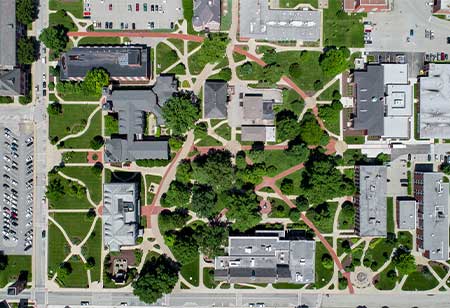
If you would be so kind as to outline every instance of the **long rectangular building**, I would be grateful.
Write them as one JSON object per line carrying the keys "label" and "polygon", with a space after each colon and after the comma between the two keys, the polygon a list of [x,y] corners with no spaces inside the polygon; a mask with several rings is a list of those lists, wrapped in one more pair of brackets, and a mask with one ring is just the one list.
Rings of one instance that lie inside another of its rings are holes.
{"label": "long rectangular building", "polygon": [[215,257],[215,280],[221,281],[225,280],[231,283],[268,283],[285,282],[301,284],[313,283],[315,278],[315,241],[311,240],[305,240],[291,237],[284,231],[257,231],[254,236],[230,236],[228,246],[228,256]]}
{"label": "long rectangular building", "polygon": [[17,33],[16,22],[16,0],[2,0],[0,3],[0,47],[1,45],[0,54],[0,69],[12,69],[16,64],[16,37]]}

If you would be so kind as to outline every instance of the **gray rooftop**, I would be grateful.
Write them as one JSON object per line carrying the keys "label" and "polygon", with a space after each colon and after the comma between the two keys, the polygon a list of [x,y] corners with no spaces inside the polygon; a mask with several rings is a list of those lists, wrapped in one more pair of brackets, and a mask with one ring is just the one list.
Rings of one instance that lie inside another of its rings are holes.
{"label": "gray rooftop", "polygon": [[215,258],[215,280],[227,280],[230,282],[289,282],[303,284],[314,282],[315,272],[315,241],[285,238],[285,231],[259,231],[253,236],[230,236],[229,239],[228,249],[229,255]]}
{"label": "gray rooftop", "polygon": [[377,65],[368,65],[365,71],[355,71],[354,74],[356,102],[356,117],[354,121],[354,128],[360,130],[367,130],[367,134],[370,136],[382,136],[384,132],[384,77],[383,66]]}
{"label": "gray rooftop", "polygon": [[447,260],[449,256],[449,223],[448,219],[449,195],[449,183],[443,183],[443,174],[441,173],[425,172],[427,173],[423,173],[423,201],[416,197],[418,200],[419,205],[423,205],[423,249],[429,251],[429,259],[434,260]]}
{"label": "gray rooftop", "polygon": [[416,227],[416,201],[414,200],[397,200],[398,204],[398,212],[397,210],[398,216],[398,228],[401,229],[410,230],[414,230]]}
{"label": "gray rooftop", "polygon": [[21,73],[20,69],[17,69],[17,68],[10,71],[0,71],[0,96],[16,96],[21,94]]}
{"label": "gray rooftop", "polygon": [[67,52],[62,54],[59,63],[61,68],[60,75],[61,80],[76,80],[84,77],[91,69],[100,67],[105,69],[109,72],[111,79],[123,82],[135,82],[148,80],[150,73],[150,67],[148,59],[149,55],[149,49],[145,46],[88,46],[84,47],[76,47]]}
{"label": "gray rooftop", "polygon": [[156,139],[132,141],[128,141],[127,139],[117,138],[110,139],[107,139],[105,143],[105,150],[104,157],[106,163],[129,162],[138,160],[149,159],[169,159],[170,149],[168,140],[162,139]]}
{"label": "gray rooftop", "polygon": [[195,29],[202,30],[206,28],[213,30],[220,30],[221,10],[221,0],[194,0],[194,12],[192,20],[193,26]]}
{"label": "gray rooftop", "polygon": [[16,64],[16,10],[16,0],[2,0],[0,3],[0,44],[1,48],[0,53],[0,67],[7,68],[13,68]]}
{"label": "gray rooftop", "polygon": [[264,100],[262,94],[246,94],[243,99],[243,116],[244,120],[274,120],[274,116],[273,105],[275,104],[274,100]]}
{"label": "gray rooftop", "polygon": [[215,80],[206,80],[204,87],[204,118],[213,119],[219,119],[227,117],[227,82],[223,81]]}
{"label": "gray rooftop", "polygon": [[107,184],[104,184],[104,204],[102,217],[103,225],[103,237],[104,245],[109,247],[110,251],[119,251],[122,246],[130,246],[135,245],[138,234],[139,228],[140,206],[138,184],[136,183],[111,183]]}
{"label": "gray rooftop", "polygon": [[358,166],[359,170],[359,181],[356,182],[359,192],[358,199],[359,207],[358,211],[359,221],[359,235],[362,236],[385,237],[387,234],[387,201],[386,197],[387,185],[387,166]]}
{"label": "gray rooftop", "polygon": [[241,140],[244,141],[250,141],[273,142],[275,141],[276,133],[276,127],[274,126],[251,125],[250,125],[242,125],[241,128]]}
{"label": "gray rooftop", "polygon": [[321,27],[321,15],[320,11],[309,11],[286,9],[270,9],[268,0],[239,0],[240,12],[239,16],[240,20],[239,24],[240,34],[241,38],[253,38],[258,40],[281,41],[299,40],[306,41],[317,41],[320,39]]}

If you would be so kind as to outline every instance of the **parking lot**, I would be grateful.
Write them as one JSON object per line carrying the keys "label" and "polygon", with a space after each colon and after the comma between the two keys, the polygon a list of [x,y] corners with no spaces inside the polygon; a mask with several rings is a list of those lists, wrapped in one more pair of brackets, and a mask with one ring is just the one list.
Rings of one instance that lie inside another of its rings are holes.
{"label": "parking lot", "polygon": [[371,35],[372,44],[366,44],[366,49],[376,51],[399,51],[422,52],[450,52],[450,44],[447,44],[447,39],[450,35],[450,21],[437,18],[432,16],[432,7],[428,5],[426,0],[396,0],[393,5],[393,11],[387,12],[369,13],[365,20],[373,23]]}
{"label": "parking lot", "polygon": [[27,123],[21,122],[22,123],[0,124],[0,176],[2,180],[0,188],[2,218],[1,223],[2,236],[0,240],[0,249],[6,254],[32,254],[33,230],[33,185],[34,161],[33,157],[34,149],[33,127],[31,123]]}

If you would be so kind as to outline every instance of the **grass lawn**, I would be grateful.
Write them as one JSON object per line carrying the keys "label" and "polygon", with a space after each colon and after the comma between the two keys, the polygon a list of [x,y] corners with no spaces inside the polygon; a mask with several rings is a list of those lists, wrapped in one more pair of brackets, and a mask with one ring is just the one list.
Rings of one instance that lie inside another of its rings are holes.
{"label": "grass lawn", "polygon": [[313,6],[314,8],[318,8],[318,0],[279,0],[279,7],[282,8],[293,8],[300,4],[309,4]]}
{"label": "grass lawn", "polygon": [[342,205],[344,205],[340,212],[338,219],[338,228],[341,229],[353,229],[355,225],[354,220],[355,214],[355,210],[353,206],[353,204],[349,203],[345,204]]}
{"label": "grass lawn", "polygon": [[280,282],[282,283],[274,283],[272,284],[273,288],[278,289],[300,289],[304,287],[306,285],[302,284],[286,283]]}
{"label": "grass lawn", "polygon": [[270,214],[269,215],[270,218],[288,218],[289,216],[290,208],[283,200],[274,198],[269,198],[271,199],[267,199],[270,201],[272,210]]}
{"label": "grass lawn", "polygon": [[296,195],[297,195],[301,194],[302,190],[300,186],[301,185],[302,177],[302,173],[304,169],[302,169],[293,173],[292,173],[286,177],[277,181],[276,184],[281,189],[283,193],[287,194],[289,192],[284,191],[284,190],[281,185],[283,179],[287,179],[292,180],[293,184],[293,188],[291,194]]}
{"label": "grass lawn", "polygon": [[205,287],[206,287],[210,289],[215,289],[218,285],[219,284],[215,281],[214,280],[214,268],[205,268],[207,267],[203,268],[203,280]]}
{"label": "grass lawn", "polygon": [[290,110],[296,114],[296,115],[300,115],[304,107],[304,103],[302,99],[297,92],[292,89],[283,89],[283,103],[280,105],[275,105],[274,108],[275,112],[278,112],[282,110]]}
{"label": "grass lawn", "polygon": [[240,284],[234,284],[234,289],[256,289],[256,288],[251,286]]}
{"label": "grass lawn", "polygon": [[371,268],[373,271],[377,271],[389,258],[395,246],[394,242],[384,238],[377,239],[373,239],[370,243],[369,248],[366,252],[363,262],[364,265]]}
{"label": "grass lawn", "polygon": [[58,227],[49,221],[48,226],[48,239],[49,243],[48,252],[48,270],[51,278],[53,275],[70,252],[70,247],[66,240],[64,236]]}
{"label": "grass lawn", "polygon": [[192,41],[188,41],[188,52],[191,52],[192,51],[201,45],[201,43],[199,42]]}
{"label": "grass lawn", "polygon": [[183,63],[179,63],[171,69],[168,73],[178,75],[185,75],[186,73],[186,68]]}
{"label": "grass lawn", "polygon": [[328,268],[324,267],[323,263],[322,262],[322,256],[326,254],[329,254],[327,250],[324,245],[320,242],[316,241],[316,247],[315,262],[316,266],[315,271],[315,289],[319,289],[323,287],[329,282],[333,275],[333,273],[334,267]]}
{"label": "grass lawn", "polygon": [[65,167],[60,170],[68,176],[78,179],[84,183],[89,191],[92,201],[98,204],[102,199],[102,181],[101,174],[97,174],[93,171],[93,167],[89,167],[69,166],[70,167]]}
{"label": "grass lawn", "polygon": [[91,277],[92,281],[100,281],[100,276],[102,263],[101,261],[102,239],[102,223],[101,219],[98,219],[94,228],[89,238],[86,242],[82,249],[83,254],[86,258],[93,257],[95,260],[95,265],[91,270],[90,268],[91,273]]}
{"label": "grass lawn", "polygon": [[391,197],[387,197],[387,232],[390,233],[394,233],[395,231],[394,213],[394,209],[393,198]]}
{"label": "grass lawn", "polygon": [[78,45],[78,46],[91,45],[117,45],[121,44],[120,37],[84,37],[79,40]]}
{"label": "grass lawn", "polygon": [[65,10],[70,12],[77,18],[83,18],[83,1],[81,0],[69,0],[71,1],[63,0],[49,0],[49,9],[52,10]]}
{"label": "grass lawn", "polygon": [[420,271],[418,271],[414,272],[408,276],[402,288],[403,291],[422,291],[429,290],[437,286],[438,282],[434,277],[429,271],[427,268],[424,268]]}
{"label": "grass lawn", "polygon": [[91,226],[94,219],[93,217],[88,217],[87,213],[51,213],[52,218],[54,218],[59,225],[63,228],[73,243],[77,244],[81,243],[86,236]]}
{"label": "grass lawn", "polygon": [[194,145],[201,146],[220,146],[223,144],[214,138],[208,135],[205,135],[205,136],[201,138],[201,140],[197,143]]}
{"label": "grass lawn", "polygon": [[395,267],[391,262],[379,275],[377,280],[375,284],[375,287],[379,290],[391,290],[395,287],[397,280],[398,282],[398,278],[397,276],[391,277],[388,276],[389,271],[392,276],[393,271],[395,271]]}
{"label": "grass lawn", "polygon": [[271,166],[275,167],[268,171],[266,176],[272,177],[276,175],[281,172],[301,163],[295,155],[292,155],[287,152],[283,150],[272,150],[268,151],[249,151],[245,153],[251,158],[254,163],[265,163],[267,167]]}
{"label": "grass lawn", "polygon": [[345,135],[344,140],[347,144],[364,144],[365,142],[365,136],[346,136]]}
{"label": "grass lawn", "polygon": [[344,175],[348,178],[354,180],[355,172],[353,168],[349,169],[344,169]]}
{"label": "grass lawn", "polygon": [[[87,199],[86,195],[84,194],[80,197],[75,196],[70,194],[65,194],[56,201],[49,200],[49,205],[50,209],[87,209],[91,208],[91,205]],[[69,184],[72,182],[57,174],[49,174],[49,180],[54,177],[60,179],[65,191],[69,191]]]}
{"label": "grass lawn", "polygon": [[220,136],[227,140],[231,140],[231,127],[226,123],[224,124],[223,124],[216,129],[215,130],[216,133]]}
{"label": "grass lawn", "polygon": [[221,69],[218,73],[207,78],[213,80],[217,80],[230,81],[232,77],[232,73],[230,68],[226,67],[226,68]]}
{"label": "grass lawn", "polygon": [[117,114],[111,113],[110,113],[104,116],[104,135],[106,136],[110,136],[113,134],[118,134],[119,132],[119,125],[118,118]]}
{"label": "grass lawn", "polygon": [[446,275],[448,271],[448,267],[440,263],[436,262],[434,262],[430,261],[429,264],[440,278],[443,279]]}
{"label": "grass lawn", "polygon": [[232,17],[232,0],[224,0],[222,1],[227,1],[227,9],[226,14],[222,14],[221,18],[220,31],[227,31],[230,29]]}
{"label": "grass lawn", "polygon": [[55,13],[51,13],[49,16],[49,26],[63,25],[66,28],[70,31],[77,31],[77,28],[71,17],[64,11],[60,10]]}
{"label": "grass lawn", "polygon": [[184,41],[179,39],[175,39],[169,38],[168,41],[174,45],[181,53],[184,53]]}
{"label": "grass lawn", "polygon": [[186,264],[182,266],[180,272],[181,274],[186,280],[187,281],[194,286],[199,286],[199,270],[200,264],[199,255],[193,262]]}
{"label": "grass lawn", "polygon": [[319,117],[322,119],[325,126],[329,131],[337,135],[340,135],[340,130],[341,114],[342,106],[339,102],[335,102],[331,105],[319,105]]}
{"label": "grass lawn", "polygon": [[397,244],[400,246],[401,245],[405,247],[410,250],[412,249],[412,234],[408,231],[399,231],[398,234],[397,238],[398,242]]}
{"label": "grass lawn", "polygon": [[319,101],[329,101],[333,100],[333,93],[335,93],[335,91],[340,92],[340,82],[341,81],[337,80],[335,82],[321,93],[318,98]]}
{"label": "grass lawn", "polygon": [[350,238],[338,238],[337,243],[337,252],[336,252],[338,256],[341,256],[344,252],[351,253],[351,249],[350,251],[348,248],[346,250],[343,246],[344,241],[345,242],[347,242],[351,245],[349,246],[353,245],[354,241],[354,239]]}
{"label": "grass lawn", "polygon": [[175,50],[174,50],[166,44],[164,43],[159,43],[156,48],[156,61],[157,65],[156,68],[157,74],[159,74],[164,71],[173,64],[179,60],[178,56]]}
{"label": "grass lawn", "polygon": [[329,8],[323,10],[323,24],[324,46],[364,47],[364,28],[362,22],[362,18],[367,15],[365,13],[351,14],[349,15],[342,10],[342,0],[329,0],[328,2]]}
{"label": "grass lawn", "polygon": [[239,62],[246,60],[246,56],[235,52],[233,52],[233,58],[236,63]]}
{"label": "grass lawn", "polygon": [[66,163],[86,163],[87,161],[87,157],[88,153],[86,152],[76,152],[73,151],[69,152],[65,152],[62,154],[62,158],[65,164]]}
{"label": "grass lawn", "polygon": [[155,195],[156,189],[152,190],[154,191],[153,193],[149,191],[150,186],[152,183],[157,184],[159,184],[162,178],[162,177],[155,175],[145,175],[145,177],[147,185],[147,204],[151,204]]}
{"label": "grass lawn", "polygon": [[49,139],[51,140],[56,136],[60,139],[66,136],[71,134],[75,134],[81,131],[85,128],[87,120],[90,114],[94,111],[97,106],[93,105],[84,105],[72,104],[70,105],[66,104],[62,106],[64,111],[59,115],[49,115]]}
{"label": "grass lawn", "polygon": [[31,272],[31,256],[15,255],[8,255],[8,264],[4,271],[0,271],[0,287],[3,288],[9,283],[15,282],[21,273],[22,272],[27,273],[27,280],[30,281],[32,273]]}
{"label": "grass lawn", "polygon": [[183,16],[187,23],[187,30],[188,34],[197,34],[197,33],[193,28],[192,24],[193,12],[193,1],[189,0],[182,0],[183,10]]}
{"label": "grass lawn", "polygon": [[84,264],[80,258],[78,256],[72,257],[69,261],[72,267],[72,273],[68,275],[62,279],[58,278],[57,280],[63,287],[68,288],[86,288],[88,285],[88,281],[87,272],[84,267]]}
{"label": "grass lawn", "polygon": [[93,138],[98,135],[101,135],[101,119],[102,115],[100,110],[98,110],[91,120],[90,125],[88,129],[84,134],[80,136],[75,138],[71,138],[64,141],[64,145],[61,145],[62,148],[71,148],[90,149],[91,147],[90,143]]}
{"label": "grass lawn", "polygon": [[[333,226],[334,218],[337,207],[337,202],[328,202],[323,204],[322,204],[309,208],[306,214],[307,218],[308,217],[321,233],[333,233]],[[321,210],[327,208],[329,209],[324,211],[329,213],[324,215],[319,214]]]}

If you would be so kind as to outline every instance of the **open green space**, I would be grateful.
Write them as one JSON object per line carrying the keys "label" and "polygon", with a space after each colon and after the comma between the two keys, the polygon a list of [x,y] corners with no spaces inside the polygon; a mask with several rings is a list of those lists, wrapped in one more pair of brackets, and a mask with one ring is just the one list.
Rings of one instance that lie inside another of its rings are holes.
{"label": "open green space", "polygon": [[346,136],[345,135],[344,140],[347,144],[364,144],[365,142],[365,137],[363,136]]}
{"label": "open green space", "polygon": [[257,289],[254,287],[249,285],[239,284],[235,284],[233,285],[234,289]]}
{"label": "open green space", "polygon": [[49,203],[49,208],[54,209],[86,209],[91,208],[91,204],[90,204],[84,191],[82,186],[77,183],[64,178],[56,173],[50,173],[48,177],[50,182],[55,181],[61,184],[62,190],[64,193],[55,199],[47,196]]}
{"label": "open green space", "polygon": [[93,230],[90,235],[88,239],[82,248],[82,252],[85,258],[93,257],[95,260],[95,266],[90,269],[91,275],[91,281],[100,281],[101,267],[102,266],[101,262],[102,240],[102,223],[101,219],[98,219]]}
{"label": "open green space", "polygon": [[246,60],[246,56],[239,53],[233,52],[233,58],[236,63],[239,62]]}
{"label": "open green space", "polygon": [[57,226],[50,221],[49,220],[48,227],[48,265],[49,277],[53,277],[60,265],[64,260],[70,252],[70,245],[66,240],[63,234]]}
{"label": "open green space", "polygon": [[227,9],[225,15],[223,12],[222,14],[220,22],[221,22],[220,27],[220,31],[228,31],[230,28],[232,20],[232,0],[221,0],[223,1],[227,1]]}
{"label": "open green space", "polygon": [[384,265],[389,259],[392,252],[396,245],[395,245],[394,241],[386,238],[377,238],[379,239],[374,239],[369,243],[369,248],[366,252],[363,263],[366,267],[370,267],[374,271],[376,271]]}
{"label": "open green space", "polygon": [[201,122],[199,125],[198,123],[195,129],[194,130],[195,141],[196,140],[200,139],[200,141],[195,145],[200,146],[219,146],[223,144],[217,140],[209,135],[207,133],[207,127],[206,123],[202,123],[204,124],[203,126]]}
{"label": "open green space", "polygon": [[446,266],[440,263],[431,261],[430,260],[429,264],[439,277],[442,279],[446,276],[447,273],[449,268]]}
{"label": "open green space", "polygon": [[351,253],[351,246],[354,244],[355,240],[356,239],[348,238],[338,238],[337,243],[337,255],[340,256],[345,252],[347,253]]}
{"label": "open green space", "polygon": [[17,255],[7,255],[7,265],[5,269],[0,271],[0,286],[1,288],[5,287],[8,283],[14,283],[22,272],[23,277],[25,277],[25,273],[28,281],[30,281],[32,273],[31,272],[31,256]]}
{"label": "open green space", "polygon": [[300,284],[288,283],[281,282],[279,283],[273,283],[272,286],[273,288],[278,289],[300,289],[304,287],[305,286],[304,284]]}
{"label": "open green space", "polygon": [[70,177],[78,179],[85,184],[90,194],[92,201],[98,204],[102,199],[102,180],[101,173],[96,173],[99,171],[95,171],[95,167],[66,166],[66,167],[60,169],[61,172]]}
{"label": "open green space", "polygon": [[117,45],[121,44],[120,37],[82,37],[78,42],[78,46],[95,45]]}
{"label": "open green space", "polygon": [[232,77],[232,73],[230,68],[226,67],[222,69],[221,69],[218,73],[209,77],[208,79],[215,80],[217,80],[230,81]]}
{"label": "open green space", "polygon": [[59,140],[66,136],[71,134],[75,134],[83,130],[86,126],[89,115],[90,116],[97,106],[93,105],[70,104],[62,104],[62,113],[57,115],[49,114],[49,139],[53,141],[55,137]]}
{"label": "open green space", "polygon": [[375,287],[379,290],[390,290],[394,289],[395,286],[398,279],[397,275],[395,271],[395,267],[396,266],[391,263],[380,273],[379,273],[375,283]]}
{"label": "open green space", "polygon": [[340,134],[340,129],[341,115],[342,105],[339,101],[335,101],[330,105],[320,105],[319,108],[319,116],[322,120],[326,128],[332,133],[339,136]]}
{"label": "open green space", "polygon": [[174,50],[169,46],[166,44],[161,42],[157,45],[156,50],[156,64],[157,74],[159,74],[163,72],[169,67],[179,60],[178,56],[175,50]]}
{"label": "open green space", "polygon": [[339,214],[338,221],[338,228],[341,229],[353,229],[355,226],[355,221],[354,223],[355,217],[355,210],[353,204],[349,202],[347,202],[342,205],[342,208]]}
{"label": "open green space", "polygon": [[83,241],[91,227],[94,217],[87,215],[87,213],[50,213],[51,217],[55,219],[58,224],[64,229],[72,243],[77,244],[81,243]]}
{"label": "open green space", "polygon": [[67,11],[71,13],[77,18],[83,18],[83,1],[81,0],[49,0],[49,9],[58,11],[59,10],[63,10]]}
{"label": "open green space", "polygon": [[361,260],[363,253],[363,248],[364,248],[363,244],[358,245],[358,246],[351,250],[351,252],[343,259],[342,264],[344,265],[345,269],[347,272],[354,271],[355,267],[360,266],[361,264]]}
{"label": "open green space", "polygon": [[92,118],[88,129],[81,136],[73,138],[69,138],[59,145],[63,148],[70,148],[91,149],[91,140],[96,136],[101,134],[101,120],[102,114],[99,109]]}
{"label": "open green space", "polygon": [[193,14],[193,1],[189,0],[182,0],[183,10],[183,16],[187,23],[187,30],[188,34],[197,34],[197,33],[193,28],[192,22]]}
{"label": "open green space", "polygon": [[367,15],[365,13],[349,14],[345,13],[342,8],[342,0],[328,0],[328,9],[323,9],[323,27],[324,45],[329,46],[363,47],[364,47],[364,28],[361,19]]}
{"label": "open green space", "polygon": [[118,115],[113,113],[110,113],[104,116],[104,135],[106,136],[110,136],[113,134],[118,134],[119,132],[119,126]]}
{"label": "open green space", "polygon": [[203,282],[205,286],[206,287],[210,289],[214,289],[218,286],[218,282],[214,281],[214,268],[210,268],[204,267],[203,270]]}
{"label": "open green space", "polygon": [[222,124],[222,125],[215,129],[215,131],[218,135],[227,140],[231,140],[231,127],[226,123]]}
{"label": "open green space", "polygon": [[333,261],[325,263],[323,260],[324,256],[329,255],[327,250],[324,245],[320,242],[316,241],[316,247],[315,262],[316,266],[315,271],[315,289],[319,289],[325,286],[332,278],[334,269],[334,265]]}
{"label": "open green space", "polygon": [[70,31],[77,31],[77,28],[71,17],[63,10],[60,10],[55,13],[51,13],[49,16],[49,24],[50,28],[51,26],[62,25]]}
{"label": "open green space", "polygon": [[62,155],[62,159],[64,163],[87,163],[87,158],[88,152],[79,152],[71,151],[69,152],[64,152]]}
{"label": "open green space", "polygon": [[270,218],[289,218],[290,208],[283,200],[275,198],[271,198],[267,200],[270,201],[271,205],[271,209],[272,209],[269,215]]}
{"label": "open green space", "polygon": [[279,0],[279,7],[282,8],[295,8],[297,5],[302,4],[309,4],[315,8],[318,8],[318,0]]}
{"label": "open green space", "polygon": [[[319,95],[318,100],[321,101],[330,101],[334,99],[337,99],[337,97],[340,97],[340,80],[336,80],[334,83],[327,88]],[[338,96],[336,94],[337,92]]]}
{"label": "open green space", "polygon": [[313,223],[321,233],[333,233],[333,226],[334,218],[337,207],[337,202],[327,202],[308,208],[306,215]]}
{"label": "open green space", "polygon": [[283,89],[283,100],[282,104],[274,106],[274,111],[278,112],[282,110],[289,110],[293,112],[297,115],[299,116],[301,113],[304,107],[304,103],[302,99],[298,93],[292,89]]}
{"label": "open green space", "polygon": [[179,51],[183,54],[184,52],[184,41],[180,39],[175,39],[169,38],[168,41],[174,45],[178,50]]}
{"label": "open green space", "polygon": [[402,291],[422,291],[429,290],[434,288],[438,285],[438,281],[436,279],[426,267],[419,268],[419,266],[417,271],[410,274],[407,278],[405,282],[402,287]]}
{"label": "open green space", "polygon": [[149,189],[151,187],[152,183],[157,184],[159,184],[162,178],[162,177],[154,175],[145,175],[146,182],[147,186],[147,205],[151,204],[155,195],[156,189],[153,189],[152,193]]}
{"label": "open green space", "polygon": [[170,74],[181,75],[185,75],[186,73],[186,68],[184,64],[183,63],[179,63],[173,67],[168,73]]}
{"label": "open green space", "polygon": [[84,288],[88,287],[88,282],[87,271],[85,270],[85,266],[81,259],[77,256],[73,256],[68,262],[69,262],[72,268],[72,272],[66,276],[62,277],[58,276],[56,280],[62,287],[69,288]]}
{"label": "open green space", "polygon": [[298,159],[298,156],[290,154],[284,150],[272,150],[268,151],[248,151],[247,154],[252,160],[255,163],[265,163],[265,165],[269,167],[267,171],[267,176],[272,177],[279,173],[299,164],[303,162]]}
{"label": "open green space", "polygon": [[387,232],[393,234],[395,231],[394,210],[394,206],[393,199],[392,197],[387,197]]}
{"label": "open green space", "polygon": [[194,286],[199,286],[199,276],[200,260],[198,255],[192,262],[182,265],[181,269],[180,270],[181,275],[191,284]]}
{"label": "open green space", "polygon": [[413,242],[412,244],[413,239],[412,234],[408,231],[399,231],[397,235],[397,242],[398,246],[402,246],[407,248],[408,250],[412,250],[413,246]]}
{"label": "open green space", "polygon": [[[296,171],[287,176],[282,179],[279,179],[276,183],[277,186],[281,189],[284,194],[288,193],[292,195],[300,195],[302,191],[301,187],[302,175],[304,169],[300,169],[302,170]],[[286,191],[285,186],[282,185],[283,181],[291,181],[292,185],[291,187],[292,187],[291,191]]]}

